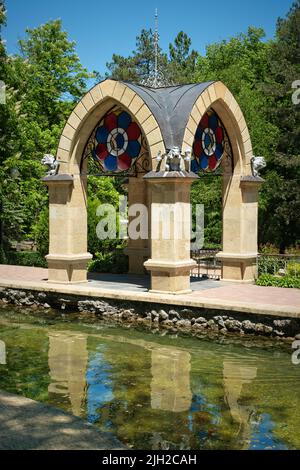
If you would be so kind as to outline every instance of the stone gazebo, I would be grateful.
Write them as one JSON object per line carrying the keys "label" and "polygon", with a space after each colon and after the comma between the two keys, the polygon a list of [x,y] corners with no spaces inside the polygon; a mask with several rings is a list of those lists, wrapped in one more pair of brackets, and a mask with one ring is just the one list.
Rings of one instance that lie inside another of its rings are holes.
{"label": "stone gazebo", "polygon": [[[149,208],[150,239],[129,239],[126,251],[129,258],[129,273],[143,273],[146,268],[151,274],[151,290],[155,292],[180,293],[190,292],[190,270],[194,263],[190,258],[190,184],[204,172],[220,172],[223,182],[223,224],[222,251],[216,256],[222,261],[222,280],[252,282],[256,275],[257,243],[257,210],[258,188],[263,179],[253,175],[251,160],[253,156],[251,142],[246,122],[237,101],[223,83],[218,81],[153,89],[108,79],[93,87],[77,105],[71,114],[62,132],[56,157],[59,164],[57,174],[43,178],[49,189],[50,209],[50,245],[47,257],[49,269],[49,282],[70,283],[84,282],[87,278],[86,267],[91,256],[87,251],[87,163],[90,155],[103,174],[110,175],[119,174],[128,176],[128,204],[142,203]],[[169,240],[164,239],[162,226],[157,226],[157,212],[165,207],[174,209]],[[177,238],[171,230],[179,224],[177,207],[182,209],[184,224],[183,236]],[[166,165],[167,157],[177,154],[179,165]],[[156,230],[156,237],[150,236]]]}

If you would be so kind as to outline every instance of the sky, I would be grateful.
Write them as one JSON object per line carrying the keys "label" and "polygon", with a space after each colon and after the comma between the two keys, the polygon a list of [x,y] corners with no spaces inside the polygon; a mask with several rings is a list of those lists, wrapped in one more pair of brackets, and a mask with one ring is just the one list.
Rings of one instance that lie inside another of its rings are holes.
{"label": "sky", "polygon": [[201,53],[205,52],[206,45],[229,38],[241,32],[246,32],[249,25],[265,29],[267,39],[274,37],[277,18],[285,16],[292,4],[292,0],[215,0],[211,1],[191,0],[129,0],[125,1],[117,0],[6,0],[7,18],[7,26],[4,31],[8,53],[16,53],[18,40],[24,37],[26,28],[34,28],[50,20],[61,18],[63,25],[63,29],[67,31],[70,39],[76,41],[76,49],[82,63],[90,71],[98,70],[103,75],[106,70],[106,63],[110,61],[113,53],[126,56],[130,54],[135,47],[135,40],[142,28],[153,28],[155,7],[158,9],[160,42],[161,47],[167,53],[169,43],[173,41],[180,29],[187,33],[192,39],[192,47]]}

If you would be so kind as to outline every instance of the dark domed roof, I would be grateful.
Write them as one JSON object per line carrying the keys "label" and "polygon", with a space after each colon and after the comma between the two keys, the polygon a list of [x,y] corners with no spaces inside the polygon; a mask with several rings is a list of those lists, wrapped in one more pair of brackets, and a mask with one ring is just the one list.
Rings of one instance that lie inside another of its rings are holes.
{"label": "dark domed roof", "polygon": [[157,88],[150,88],[126,82],[122,82],[125,84],[141,97],[149,108],[156,119],[162,133],[166,149],[170,149],[174,146],[181,147],[184,135],[184,131],[194,104],[201,94],[213,81],[201,83]]}

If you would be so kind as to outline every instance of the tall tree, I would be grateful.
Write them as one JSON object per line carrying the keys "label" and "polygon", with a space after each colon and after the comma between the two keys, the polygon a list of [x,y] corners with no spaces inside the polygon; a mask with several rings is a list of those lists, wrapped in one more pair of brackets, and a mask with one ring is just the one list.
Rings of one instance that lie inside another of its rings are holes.
{"label": "tall tree", "polygon": [[275,240],[282,254],[288,246],[300,241],[300,124],[300,104],[293,101],[292,96],[295,91],[293,83],[300,79],[300,0],[296,0],[285,19],[278,19],[276,37],[272,45],[268,59],[268,65],[269,74],[262,87],[265,94],[268,98],[267,119],[280,130],[276,147],[272,155],[268,160],[268,171],[266,175],[266,182],[262,189],[263,206],[261,208],[261,241]]}
{"label": "tall tree", "polygon": [[11,61],[7,55],[2,34],[3,28],[6,23],[6,14],[4,1],[0,0],[0,69],[1,91],[2,95],[0,105],[0,259],[4,260],[4,252],[7,246],[9,238],[14,234],[22,232],[23,212],[22,201],[19,196],[18,186],[17,181],[12,177],[16,174],[14,166],[14,160],[18,157],[19,143],[18,121],[20,104],[17,99],[16,92],[11,83],[12,79],[12,67]]}
{"label": "tall tree", "polygon": [[170,73],[171,73],[173,82],[177,84],[182,84],[191,82],[193,80],[193,76],[195,72],[195,67],[198,56],[198,53],[194,50],[190,50],[191,44],[191,40],[184,31],[180,31],[174,40],[174,44],[170,43],[169,45],[170,65]]}
{"label": "tall tree", "polygon": [[[147,84],[149,77],[153,76],[155,68],[154,35],[153,31],[151,30],[142,29],[141,34],[136,39],[136,48],[129,57],[125,58],[125,57],[114,54],[111,62],[106,65],[109,71],[107,75],[114,79],[129,81],[139,84]],[[167,83],[169,80],[168,62],[167,55],[163,53],[160,47],[158,45],[158,72],[163,83]],[[101,79],[100,74],[97,78]]]}
{"label": "tall tree", "polygon": [[[61,22],[57,20],[45,24],[35,29],[26,30],[27,37],[20,41],[20,50],[21,54],[7,59],[8,77],[8,104],[5,108],[7,113],[13,106],[9,116],[14,116],[13,110],[16,116],[10,127],[11,133],[8,128],[8,121],[6,121],[5,137],[6,141],[2,151],[2,162],[0,175],[3,198],[7,203],[12,201],[11,194],[16,194],[17,205],[14,212],[19,216],[19,226],[9,227],[8,223],[10,219],[8,207],[4,212],[7,219],[4,232],[5,238],[14,239],[25,236],[32,237],[35,232],[34,227],[38,222],[40,215],[41,208],[47,205],[47,192],[40,180],[44,173],[40,160],[44,153],[51,153],[55,154],[60,134],[66,118],[74,104],[83,94],[86,88],[86,79],[90,77],[86,70],[82,67],[75,51],[75,44],[69,40],[66,32],[62,30]],[[18,169],[18,175],[16,179],[11,179],[10,174],[12,169]],[[7,141],[11,134],[14,138]]]}

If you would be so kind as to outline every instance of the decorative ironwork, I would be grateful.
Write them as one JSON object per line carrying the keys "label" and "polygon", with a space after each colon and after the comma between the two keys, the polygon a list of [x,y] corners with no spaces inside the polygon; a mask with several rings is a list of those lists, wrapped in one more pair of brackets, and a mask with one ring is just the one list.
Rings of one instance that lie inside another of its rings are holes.
{"label": "decorative ironwork", "polygon": [[233,168],[232,151],[231,144],[224,125],[215,111],[211,109],[205,113],[200,122],[196,131],[193,146],[193,159],[191,163],[191,169],[196,173],[207,174],[216,176],[225,173],[232,173]]}
{"label": "decorative ironwork", "polygon": [[150,71],[147,77],[141,80],[140,84],[145,87],[156,88],[164,87],[173,85],[169,77],[168,80],[165,76],[161,66],[159,63],[159,43],[158,20],[158,11],[156,8],[155,13],[155,28],[153,36],[154,60],[154,69]]}
{"label": "decorative ironwork", "polygon": [[138,173],[146,173],[151,170],[151,161],[149,155],[147,143],[143,134],[137,123],[133,120],[129,113],[117,106],[113,106],[106,114],[97,125],[94,129],[86,144],[81,161],[80,168],[80,173],[84,175],[84,162],[87,160],[88,169],[86,174],[98,176],[137,176]]}

